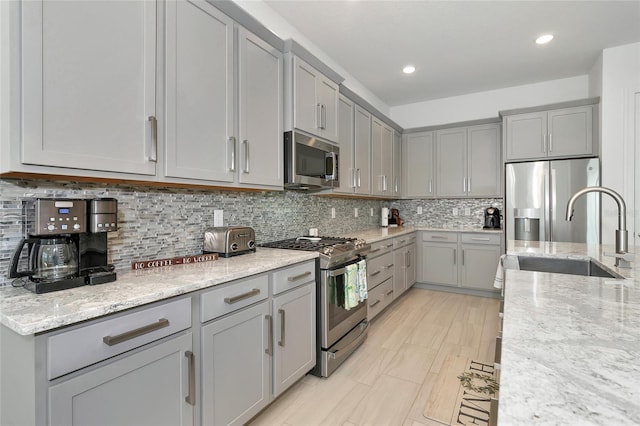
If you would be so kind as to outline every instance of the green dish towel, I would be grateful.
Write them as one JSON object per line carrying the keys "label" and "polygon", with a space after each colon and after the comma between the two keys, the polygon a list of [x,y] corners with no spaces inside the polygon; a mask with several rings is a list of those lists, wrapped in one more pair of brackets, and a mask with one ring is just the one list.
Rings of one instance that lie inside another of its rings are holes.
{"label": "green dish towel", "polygon": [[358,284],[358,264],[347,265],[345,273],[344,290],[344,306],[345,310],[349,310],[354,307],[358,305],[359,301]]}

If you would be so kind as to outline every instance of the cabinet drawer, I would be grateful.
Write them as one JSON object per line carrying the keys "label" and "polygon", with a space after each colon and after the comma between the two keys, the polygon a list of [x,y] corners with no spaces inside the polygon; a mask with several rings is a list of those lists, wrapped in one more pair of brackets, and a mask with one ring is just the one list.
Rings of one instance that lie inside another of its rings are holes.
{"label": "cabinet drawer", "polygon": [[393,248],[393,239],[386,239],[384,240],[371,243],[371,248],[367,256],[370,259],[381,255],[392,250]]}
{"label": "cabinet drawer", "polygon": [[268,275],[264,274],[258,276],[233,282],[220,288],[213,289],[201,295],[201,322],[205,322],[247,306],[264,299],[268,298]]}
{"label": "cabinet drawer", "polygon": [[462,243],[475,244],[479,244],[500,245],[502,238],[502,234],[488,233],[461,233],[461,239]]}
{"label": "cabinet drawer", "polygon": [[458,239],[458,232],[422,232],[422,241],[437,242],[444,242],[457,243]]}
{"label": "cabinet drawer", "polygon": [[371,290],[393,275],[394,271],[394,256],[392,252],[390,252],[383,255],[367,261],[367,288]]}
{"label": "cabinet drawer", "polygon": [[191,327],[191,298],[184,298],[169,303],[109,319],[50,336],[47,340],[47,379],[52,379],[127,351]]}
{"label": "cabinet drawer", "polygon": [[399,248],[416,242],[416,236],[414,232],[413,234],[409,234],[397,237],[393,239],[394,249]]}
{"label": "cabinet drawer", "polygon": [[315,261],[309,261],[280,270],[273,273],[272,291],[274,295],[313,281],[315,281]]}
{"label": "cabinet drawer", "polygon": [[368,319],[371,320],[393,301],[393,278],[388,278],[388,279],[371,291],[368,296]]}

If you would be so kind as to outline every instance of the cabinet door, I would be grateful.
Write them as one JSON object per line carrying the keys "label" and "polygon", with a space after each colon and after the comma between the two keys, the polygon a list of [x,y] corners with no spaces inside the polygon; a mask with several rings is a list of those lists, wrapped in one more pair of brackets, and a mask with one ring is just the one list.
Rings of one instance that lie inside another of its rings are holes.
{"label": "cabinet door", "polygon": [[422,250],[421,275],[421,281],[429,283],[453,286],[458,286],[457,265],[458,261],[457,244],[437,244],[423,243]]}
{"label": "cabinet door", "polygon": [[394,259],[393,292],[394,298],[398,297],[406,290],[407,262],[407,255],[406,247],[402,247],[394,250]]}
{"label": "cabinet door", "polygon": [[154,128],[154,121],[148,119],[156,116],[156,1],[120,2],[98,0],[89,2],[67,1],[29,1],[21,3],[22,19],[22,162],[28,164],[152,175],[156,174]]}
{"label": "cabinet door", "polygon": [[405,290],[409,288],[414,285],[416,281],[417,265],[417,245],[414,243],[407,246],[406,251],[406,281]]}
{"label": "cabinet door", "polygon": [[475,126],[467,128],[467,147],[468,169],[467,195],[472,196],[499,196],[501,192],[501,174],[502,166],[500,160],[500,124],[490,125]]}
{"label": "cabinet door", "polygon": [[282,55],[279,51],[241,27],[239,31],[239,92],[240,96],[239,113],[239,142],[240,146],[239,169],[239,181],[244,184],[265,185],[282,188],[284,171],[282,138],[283,132],[283,63]]}
{"label": "cabinet door", "polygon": [[466,151],[466,128],[455,128],[453,129],[441,130],[436,132],[436,150],[437,160],[436,164],[437,176],[437,195],[441,197],[452,196],[465,196],[467,189],[467,179],[466,172],[467,168]]}
{"label": "cabinet door", "polygon": [[392,195],[395,197],[399,197],[403,194],[402,173],[402,140],[401,135],[397,131],[393,131],[393,157],[392,188]]}
{"label": "cabinet door", "polygon": [[319,105],[316,90],[316,79],[320,76],[319,72],[298,57],[294,57],[293,63],[294,67],[294,127],[316,135],[319,133],[320,115],[321,111]]}
{"label": "cabinet door", "polygon": [[546,156],[547,112],[536,112],[525,114],[507,116],[505,121],[506,131],[506,161],[514,160],[540,158]]}
{"label": "cabinet door", "polygon": [[593,136],[592,134],[593,106],[582,107],[548,111],[549,138],[548,145],[548,152],[549,156],[566,156],[589,155],[593,154]]}
{"label": "cabinet door", "polygon": [[379,195],[392,195],[393,143],[393,131],[387,126],[375,118],[373,118],[371,127],[372,155],[372,165],[371,165],[373,185],[373,193]]}
{"label": "cabinet door", "polygon": [[339,113],[338,124],[338,141],[340,149],[339,158],[339,175],[340,187],[334,188],[334,192],[347,193],[353,193],[357,184],[356,179],[356,171],[354,167],[354,115],[355,105],[347,98],[341,95],[339,99],[339,104],[338,109]]}
{"label": "cabinet door", "polygon": [[433,132],[426,132],[422,133],[415,133],[406,135],[403,146],[404,188],[404,195],[408,197],[422,197],[435,195],[435,186],[433,169],[434,153],[434,136]]}
{"label": "cabinet door", "polygon": [[318,102],[320,105],[320,135],[329,141],[338,142],[338,96],[339,98],[338,86],[331,80],[319,74],[316,81],[318,97]]}
{"label": "cabinet door", "polygon": [[189,395],[189,369],[195,367],[189,365],[188,352],[192,350],[192,334],[188,333],[105,365],[50,387],[48,395],[49,403],[49,424],[70,426],[109,425],[193,425],[194,407],[184,399]]}
{"label": "cabinet door", "polygon": [[356,105],[354,127],[354,135],[355,151],[354,166],[356,174],[355,180],[357,184],[355,192],[361,194],[371,194],[371,165],[372,161],[371,152],[372,145],[371,132],[371,115],[364,109]]}
{"label": "cabinet door", "polygon": [[500,257],[500,246],[486,245],[463,244],[461,247],[461,270],[460,285],[463,287],[480,289],[485,290],[494,290],[493,286],[495,278],[497,265]]}
{"label": "cabinet door", "polygon": [[273,345],[274,349],[273,392],[274,397],[279,395],[313,368],[316,362],[316,316],[315,283],[311,283],[282,294],[273,299],[274,330],[273,334],[274,338]]}
{"label": "cabinet door", "polygon": [[270,402],[269,384],[270,380],[270,357],[268,353],[271,349],[269,338],[269,302],[265,301],[257,305],[208,324],[202,327],[202,354],[201,358],[202,396],[201,400],[203,425],[215,425],[244,424]]}
{"label": "cabinet door", "polygon": [[167,2],[166,69],[167,88],[165,171],[166,176],[226,182],[233,182],[235,177],[233,161],[235,149],[233,122],[233,21],[204,0]]}

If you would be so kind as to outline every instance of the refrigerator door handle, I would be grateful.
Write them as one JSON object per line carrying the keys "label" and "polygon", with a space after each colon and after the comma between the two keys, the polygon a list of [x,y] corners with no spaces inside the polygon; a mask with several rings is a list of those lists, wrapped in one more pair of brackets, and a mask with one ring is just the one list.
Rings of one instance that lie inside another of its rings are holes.
{"label": "refrigerator door handle", "polygon": [[556,171],[554,167],[550,165],[550,183],[550,203],[551,203],[549,211],[550,217],[549,234],[548,241],[552,242],[554,241],[554,237],[553,233],[556,227],[557,211],[557,199],[556,176]]}
{"label": "refrigerator door handle", "polygon": [[551,209],[551,202],[550,197],[551,187],[550,176],[551,164],[547,161],[546,168],[544,174],[544,231],[545,235],[544,237],[544,241],[552,241],[551,217],[552,215],[550,211]]}

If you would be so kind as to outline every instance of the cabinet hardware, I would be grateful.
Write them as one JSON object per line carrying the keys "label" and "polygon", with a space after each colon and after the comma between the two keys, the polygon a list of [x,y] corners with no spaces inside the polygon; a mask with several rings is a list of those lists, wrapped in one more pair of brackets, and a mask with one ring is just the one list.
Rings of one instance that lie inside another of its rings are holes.
{"label": "cabinet hardware", "polygon": [[195,406],[196,402],[196,396],[195,357],[194,353],[190,351],[186,351],[185,355],[188,359],[188,394],[185,398],[185,401],[192,406]]}
{"label": "cabinet hardware", "polygon": [[463,178],[463,193],[466,193],[467,192],[466,185],[466,178]]}
{"label": "cabinet hardware", "polygon": [[543,134],[542,145],[542,152],[545,153],[546,153],[546,134]]}
{"label": "cabinet hardware", "polygon": [[406,252],[405,255],[405,264],[407,268],[411,266],[410,259],[411,261],[411,254],[410,252]]}
{"label": "cabinet hardware", "polygon": [[381,271],[379,270],[377,271],[376,271],[370,274],[369,276],[372,277],[377,275],[381,273]]}
{"label": "cabinet hardware", "polygon": [[432,193],[432,179],[430,179],[429,182],[429,193]]}
{"label": "cabinet hardware", "polygon": [[369,305],[369,307],[374,307],[381,302],[380,301],[378,298],[376,301]]}
{"label": "cabinet hardware", "polygon": [[321,129],[322,129],[322,120],[321,105],[319,102],[316,106],[316,128]]}
{"label": "cabinet hardware", "polygon": [[392,263],[387,265],[384,267],[388,269],[393,267],[395,265]]}
{"label": "cabinet hardware", "polygon": [[279,343],[278,341],[278,346],[285,347],[285,328],[286,330],[285,323],[285,310],[283,309],[279,309],[278,312],[281,317],[280,329],[280,333],[281,337]]}
{"label": "cabinet hardware", "polygon": [[228,144],[232,145],[231,146],[230,155],[230,162],[229,171],[234,172],[235,172],[235,162],[236,164],[235,157],[236,152],[235,143],[235,137],[231,135],[228,139]]}
{"label": "cabinet hardware", "polygon": [[457,249],[454,249],[453,256],[453,264],[457,264]]}
{"label": "cabinet hardware", "polygon": [[393,243],[387,245],[385,245],[385,248],[389,248],[393,247]]}
{"label": "cabinet hardware", "polygon": [[403,240],[399,241],[399,244],[403,244],[407,241],[406,240]]}
{"label": "cabinet hardware", "polygon": [[465,250],[463,249],[461,254],[462,254],[461,258],[461,262],[464,267],[465,259]]}
{"label": "cabinet hardware", "polygon": [[436,236],[431,236],[432,239],[448,239],[448,237],[435,235]]}
{"label": "cabinet hardware", "polygon": [[154,116],[149,116],[148,121],[150,122],[151,130],[151,145],[148,157],[147,158],[148,161],[157,162],[157,148],[158,144],[157,135],[157,118]]}
{"label": "cabinet hardware", "polygon": [[397,193],[399,192],[398,185],[398,179],[396,176],[394,179],[394,192]]}
{"label": "cabinet hardware", "polygon": [[321,124],[321,129],[326,129],[326,106],[323,104],[321,104],[321,120],[322,126]]}
{"label": "cabinet hardware", "polygon": [[357,172],[358,178],[357,176],[358,188],[362,187],[361,186],[361,171],[359,167],[357,170]]}
{"label": "cabinet hardware", "polygon": [[256,295],[260,294],[260,289],[256,288],[253,288],[252,290],[242,294],[236,296],[228,297],[224,298],[224,302],[228,304],[233,304],[245,299],[252,297]]}
{"label": "cabinet hardware", "polygon": [[485,241],[489,242],[490,240],[489,238],[485,238],[471,237],[472,241]]}
{"label": "cabinet hardware", "polygon": [[386,192],[388,190],[387,183],[387,176],[385,175],[383,175],[383,192]]}
{"label": "cabinet hardware", "polygon": [[357,188],[358,187],[357,172],[358,169],[351,169],[352,171],[352,186],[353,188]]}
{"label": "cabinet hardware", "polygon": [[386,294],[388,296],[392,294],[393,292],[393,290],[389,290]]}
{"label": "cabinet hardware", "polygon": [[288,277],[288,281],[290,281],[290,282],[298,280],[307,276],[311,275],[311,271],[307,271],[296,276]]}
{"label": "cabinet hardware", "polygon": [[269,355],[273,355],[273,349],[272,345],[273,339],[273,319],[271,315],[265,315],[265,320],[267,321],[268,325],[268,335],[267,348],[265,349],[265,353]]}
{"label": "cabinet hardware", "polygon": [[553,134],[549,133],[549,152],[552,152],[553,150],[553,142],[552,135]]}
{"label": "cabinet hardware", "polygon": [[149,333],[169,326],[170,324],[168,319],[162,318],[155,322],[126,332],[115,336],[103,336],[103,342],[108,345],[111,346],[124,342]]}
{"label": "cabinet hardware", "polygon": [[371,250],[370,249],[369,254],[372,254],[377,252],[381,250],[380,248],[376,248],[378,249]]}
{"label": "cabinet hardware", "polygon": [[245,166],[243,172],[245,173],[249,173],[250,165],[250,158],[249,145],[249,141],[247,140],[243,140],[244,150],[245,162]]}
{"label": "cabinet hardware", "polygon": [[471,193],[471,178],[469,178],[471,177],[467,178],[468,183],[467,186],[467,192],[470,193]]}

